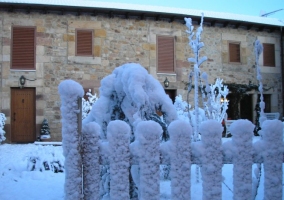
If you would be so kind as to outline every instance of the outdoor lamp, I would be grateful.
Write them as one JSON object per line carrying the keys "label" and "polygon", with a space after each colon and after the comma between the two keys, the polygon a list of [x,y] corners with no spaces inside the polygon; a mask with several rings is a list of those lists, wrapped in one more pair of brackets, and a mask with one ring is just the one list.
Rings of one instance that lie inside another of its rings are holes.
{"label": "outdoor lamp", "polygon": [[20,86],[21,88],[25,85],[26,79],[23,75],[19,78]]}
{"label": "outdoor lamp", "polygon": [[166,88],[169,87],[169,82],[167,78],[167,76],[164,82],[164,85]]}

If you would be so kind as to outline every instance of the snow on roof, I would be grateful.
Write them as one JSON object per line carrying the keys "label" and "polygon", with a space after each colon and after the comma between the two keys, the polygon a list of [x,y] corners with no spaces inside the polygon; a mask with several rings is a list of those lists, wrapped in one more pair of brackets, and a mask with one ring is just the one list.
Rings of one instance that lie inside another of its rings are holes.
{"label": "snow on roof", "polygon": [[81,1],[75,0],[13,0],[9,1],[5,0],[0,0],[0,2],[5,3],[33,4],[51,5],[60,6],[72,6],[76,7],[97,8],[112,9],[123,10],[140,11],[161,13],[170,14],[175,14],[189,16],[201,16],[202,11],[204,13],[204,17],[206,20],[206,17],[220,19],[239,21],[255,23],[260,24],[265,24],[277,26],[284,26],[284,22],[277,18],[263,17],[244,15],[229,13],[225,13],[209,11],[202,10],[188,9],[168,7],[155,6],[147,5],[141,5],[120,3],[106,2],[93,1],[89,0],[79,0]]}

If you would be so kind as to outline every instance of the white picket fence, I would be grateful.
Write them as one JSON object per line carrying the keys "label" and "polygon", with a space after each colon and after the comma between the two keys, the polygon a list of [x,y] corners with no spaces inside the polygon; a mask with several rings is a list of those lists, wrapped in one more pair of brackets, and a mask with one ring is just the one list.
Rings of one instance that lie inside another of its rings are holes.
{"label": "white picket fence", "polygon": [[100,199],[100,165],[110,165],[110,199],[130,199],[129,192],[130,185],[129,180],[131,165],[139,165],[140,170],[139,177],[136,181],[139,191],[139,199],[158,200],[160,196],[159,186],[160,182],[159,169],[159,164],[171,164],[171,200],[189,200],[191,192],[191,165],[195,163],[201,166],[203,194],[203,199],[218,200],[222,199],[222,166],[226,163],[234,164],[233,173],[233,198],[242,200],[247,199],[252,199],[252,163],[263,163],[264,169],[264,199],[275,200],[282,199],[282,181],[283,145],[282,122],[278,120],[266,120],[263,125],[262,140],[256,143],[252,143],[253,131],[253,124],[247,120],[238,120],[231,125],[232,142],[222,144],[222,125],[214,120],[205,121],[200,125],[201,141],[197,142],[191,142],[191,135],[192,129],[188,123],[178,120],[172,122],[168,128],[170,141],[160,144],[161,127],[154,121],[143,121],[138,124],[135,130],[135,141],[130,144],[130,127],[124,122],[119,120],[110,122],[107,128],[107,142],[100,141],[100,126],[94,122],[84,125],[81,132],[80,123],[74,124],[80,117],[77,104],[72,102],[69,97],[61,97],[62,103],[61,109],[62,113],[63,151],[65,158],[65,169],[66,173],[65,184],[65,199],[76,199],[95,200]]}

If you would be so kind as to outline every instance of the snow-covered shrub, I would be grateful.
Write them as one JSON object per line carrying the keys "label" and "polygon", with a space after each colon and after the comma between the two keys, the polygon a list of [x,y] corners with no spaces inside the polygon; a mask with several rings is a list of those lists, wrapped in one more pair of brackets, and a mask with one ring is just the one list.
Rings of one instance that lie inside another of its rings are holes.
{"label": "snow-covered shrub", "polygon": [[181,95],[179,95],[175,97],[175,100],[174,105],[179,119],[184,120],[188,122],[189,122],[189,119],[188,112],[191,107],[192,106],[185,101],[184,102]]}
{"label": "snow-covered shrub", "polygon": [[56,154],[56,151],[54,150],[54,146],[47,146],[43,147],[39,145],[37,149],[30,152],[25,156],[25,160],[27,161],[27,170],[30,171],[47,171],[49,170],[55,173],[62,172],[64,172],[64,158],[62,154]]}
{"label": "snow-covered shrub", "polygon": [[208,77],[206,73],[205,72],[201,74],[203,79],[206,83],[206,90],[205,88],[206,93],[207,101],[204,102],[204,108],[208,119],[214,119],[221,123],[226,116],[226,112],[228,108],[229,101],[226,98],[229,92],[229,90],[227,86],[222,84],[223,80],[219,78],[217,78],[214,84],[209,85],[208,81]]}
{"label": "snow-covered shrub", "polygon": [[86,94],[88,97],[87,101],[85,98],[82,98],[82,119],[86,118],[86,117],[91,110],[93,105],[98,99],[96,92],[94,95],[91,93],[91,89],[90,88],[88,92],[86,92]]}
{"label": "snow-covered shrub", "polygon": [[0,143],[4,141],[6,138],[4,135],[5,135],[4,127],[6,119],[6,118],[4,113],[0,113]]}

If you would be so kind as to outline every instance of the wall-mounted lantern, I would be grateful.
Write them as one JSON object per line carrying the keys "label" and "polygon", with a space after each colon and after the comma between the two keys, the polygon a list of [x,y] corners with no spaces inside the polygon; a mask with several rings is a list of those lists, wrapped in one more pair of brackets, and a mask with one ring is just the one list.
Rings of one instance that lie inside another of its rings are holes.
{"label": "wall-mounted lantern", "polygon": [[25,84],[26,80],[26,79],[23,75],[19,78],[20,88],[23,88]]}
{"label": "wall-mounted lantern", "polygon": [[164,85],[166,88],[169,87],[169,82],[167,78],[167,76],[164,82]]}
{"label": "wall-mounted lantern", "polygon": [[23,88],[25,84],[26,80],[33,81],[37,80],[36,79],[32,80],[28,79],[24,76],[22,75],[19,79],[20,88]]}

